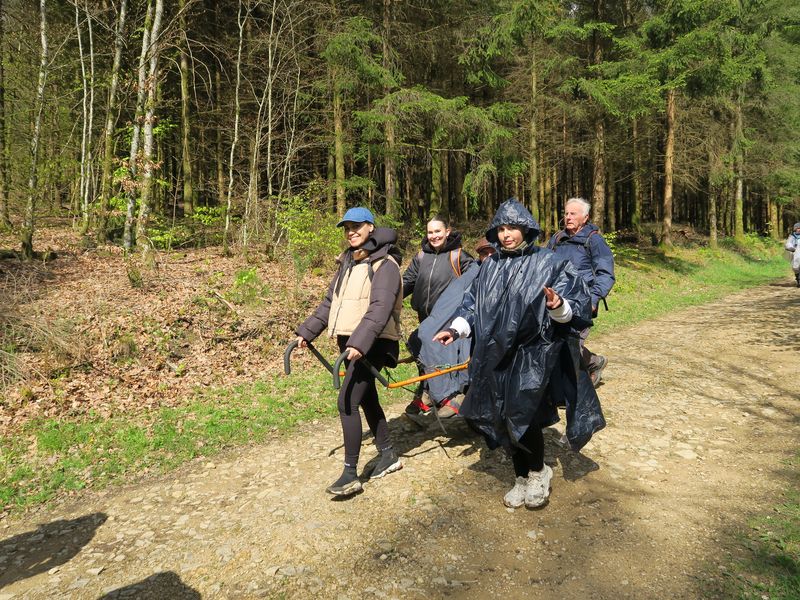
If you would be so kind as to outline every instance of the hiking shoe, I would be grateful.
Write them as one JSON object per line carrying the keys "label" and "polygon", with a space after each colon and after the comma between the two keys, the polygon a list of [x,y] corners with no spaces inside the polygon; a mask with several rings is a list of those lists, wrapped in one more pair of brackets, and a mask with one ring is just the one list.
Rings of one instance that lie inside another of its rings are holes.
{"label": "hiking shoe", "polygon": [[341,476],[325,490],[329,493],[338,496],[348,496],[362,491],[362,485],[356,474],[354,467],[345,467],[345,468]]}
{"label": "hiking shoe", "polygon": [[518,476],[515,481],[515,485],[510,491],[506,493],[503,499],[503,502],[506,507],[513,508],[518,508],[525,504],[526,491],[528,483],[528,479],[520,476]]}
{"label": "hiking shoe", "polygon": [[394,450],[390,448],[381,452],[379,461],[378,463],[370,475],[370,480],[381,478],[390,473],[400,470],[403,466],[402,463]]}
{"label": "hiking shoe", "polygon": [[524,497],[524,503],[527,508],[537,508],[542,506],[547,503],[550,491],[550,485],[553,474],[552,468],[545,464],[541,471],[530,471]]}
{"label": "hiking shoe", "polygon": [[607,358],[601,355],[595,355],[596,359],[596,364],[589,365],[588,371],[593,385],[596,389],[602,381],[602,374],[607,364]]}
{"label": "hiking shoe", "polygon": [[423,415],[431,414],[432,406],[424,402],[422,398],[415,396],[411,403],[405,408],[405,414],[412,416]]}
{"label": "hiking shoe", "polygon": [[438,408],[438,414],[439,418],[450,418],[459,414],[460,407],[460,403],[458,399],[459,396],[463,398],[463,394],[457,394],[452,397],[445,399]]}

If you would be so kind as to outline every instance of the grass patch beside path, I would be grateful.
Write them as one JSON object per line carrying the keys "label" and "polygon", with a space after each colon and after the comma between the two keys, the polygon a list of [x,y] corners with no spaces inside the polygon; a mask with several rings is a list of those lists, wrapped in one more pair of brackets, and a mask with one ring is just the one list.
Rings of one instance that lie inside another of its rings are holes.
{"label": "grass patch beside path", "polygon": [[[737,598],[751,600],[795,600],[800,597],[800,489],[791,486],[784,494],[784,501],[773,508],[771,514],[762,514],[752,519],[744,531],[740,532],[735,560],[711,581],[704,595],[715,598]],[[790,471],[796,474],[800,465],[800,453],[786,465]],[[712,564],[708,572],[715,570]]]}
{"label": "grass patch beside path", "polygon": [[601,307],[592,332],[593,336],[662,315],[678,309],[707,302],[741,290],[789,276],[792,271],[776,245],[767,245],[759,240],[748,240],[748,246],[737,248],[731,243],[723,242],[724,246],[716,250],[706,248],[689,250],[677,247],[667,254],[651,250],[643,253],[625,248],[618,249],[615,269],[617,281],[608,299],[609,311]]}
{"label": "grass patch beside path", "polygon": [[[277,373],[251,385],[204,390],[187,399],[184,406],[135,415],[121,415],[110,418],[91,416],[78,420],[44,419],[28,423],[19,435],[0,439],[0,508],[13,510],[41,504],[59,494],[90,487],[95,488],[142,473],[162,473],[196,457],[210,457],[227,447],[259,442],[292,429],[298,423],[336,415],[335,398],[328,373],[319,364],[305,370],[296,369],[290,378]],[[652,252],[645,254],[624,247],[618,249],[618,282],[609,299],[610,312],[602,311],[597,321],[598,334],[782,277],[788,277],[789,268],[776,247],[752,240],[746,249],[696,250],[677,249],[667,254]],[[406,401],[409,394],[403,390],[381,391],[385,403]],[[407,365],[393,373],[398,379],[415,375]]]}
{"label": "grass patch beside path", "polygon": [[[212,388],[199,392],[184,405],[134,417],[123,415],[109,419],[93,416],[77,421],[42,419],[28,423],[18,437],[0,439],[0,507],[13,510],[44,503],[57,495],[90,487],[96,488],[135,475],[163,473],[194,458],[212,456],[227,447],[258,443],[291,430],[296,424],[337,415],[336,404],[329,373],[318,365],[303,371],[295,369],[291,377],[277,376],[271,379],[231,388]],[[404,390],[392,390],[386,398],[390,401],[401,399]]]}

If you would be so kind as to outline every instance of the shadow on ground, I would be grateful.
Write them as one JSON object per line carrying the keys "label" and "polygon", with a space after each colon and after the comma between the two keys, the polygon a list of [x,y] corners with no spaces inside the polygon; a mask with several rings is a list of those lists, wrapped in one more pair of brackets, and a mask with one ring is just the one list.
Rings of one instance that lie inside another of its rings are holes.
{"label": "shadow on ground", "polygon": [[40,526],[35,530],[16,535],[0,542],[0,556],[12,562],[4,570],[0,570],[0,588],[10,584],[36,575],[66,563],[78,553],[94,536],[97,530],[109,518],[103,513],[94,513],[70,520],[57,520]]}
{"label": "shadow on ground", "polygon": [[198,591],[184,584],[177,574],[171,571],[158,573],[136,583],[113,590],[102,596],[97,600],[113,600],[121,598],[135,598],[139,600],[200,600],[202,596]]}

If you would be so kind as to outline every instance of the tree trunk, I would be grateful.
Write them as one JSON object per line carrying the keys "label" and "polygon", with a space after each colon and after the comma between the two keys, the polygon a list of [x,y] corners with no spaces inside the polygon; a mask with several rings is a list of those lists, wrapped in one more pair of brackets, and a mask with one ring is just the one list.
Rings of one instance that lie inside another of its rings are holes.
{"label": "tree trunk", "polygon": [[[384,175],[385,194],[386,200],[385,211],[386,215],[394,219],[399,219],[401,213],[398,195],[396,153],[396,141],[393,117],[393,107],[391,101],[386,101],[384,130],[385,140]],[[382,58],[384,69],[388,72],[391,68],[391,58],[390,29],[392,18],[391,6],[393,0],[383,0],[383,54]],[[391,91],[387,85],[383,90],[386,97]]]}
{"label": "tree trunk", "polygon": [[148,0],[147,9],[142,35],[142,45],[138,63],[137,100],[134,116],[129,157],[128,174],[129,179],[126,192],[127,198],[126,214],[123,238],[123,246],[126,252],[130,251],[134,242],[134,217],[137,192],[140,187],[138,179],[139,165],[139,146],[146,94],[147,54],[150,42],[153,14],[153,7],[152,0]]}
{"label": "tree trunk", "polygon": [[733,147],[735,170],[734,224],[734,238],[741,243],[744,239],[744,213],[743,206],[744,152],[743,142],[744,142],[742,111],[742,93],[740,90],[735,105],[735,131],[733,143]]}
{"label": "tree trunk", "polygon": [[334,131],[334,150],[335,172],[336,208],[339,218],[343,217],[346,210],[345,175],[344,137],[343,116],[343,110],[341,93],[337,86],[335,74],[333,74],[331,81],[333,89],[333,109]]}
{"label": "tree trunk", "polygon": [[0,0],[0,229],[11,229],[12,225],[10,218],[8,202],[10,187],[10,176],[8,150],[6,142],[7,138],[6,125],[5,94],[5,82],[4,63],[6,58],[5,53],[5,44],[4,19],[2,18],[3,2]]}
{"label": "tree trunk", "polygon": [[242,58],[244,31],[249,15],[249,10],[243,17],[242,13],[243,7],[242,0],[239,0],[237,17],[238,33],[238,44],[236,64],[234,131],[230,150],[228,168],[228,182],[225,207],[225,224],[223,236],[223,252],[226,256],[230,253],[229,246],[232,202],[234,162],[236,148],[239,140],[240,102],[242,72]]}
{"label": "tree trunk", "polygon": [[781,239],[781,232],[779,226],[779,208],[774,201],[770,192],[766,192],[766,200],[768,216],[770,237],[775,240]]}
{"label": "tree trunk", "polygon": [[613,162],[609,160],[607,168],[607,175],[608,179],[607,183],[608,189],[606,210],[607,208],[607,216],[605,228],[605,231],[614,231],[617,229],[616,212],[616,206],[617,202],[615,176],[613,166]]}
{"label": "tree trunk", "polygon": [[707,210],[708,214],[709,240],[709,244],[712,249],[718,247],[718,235],[717,212],[716,199],[717,189],[713,182],[713,176],[716,170],[717,157],[713,148],[709,148],[709,165],[708,169],[709,173],[708,194],[708,206]]}
{"label": "tree trunk", "polygon": [[193,211],[196,204],[191,143],[190,95],[189,84],[190,73],[188,47],[188,39],[186,23],[186,0],[179,0],[179,17],[181,39],[179,64],[181,99],[181,129],[182,135],[181,139],[183,186],[183,208],[185,216],[189,216]]}
{"label": "tree trunk", "polygon": [[641,158],[639,150],[638,135],[638,123],[637,119],[633,119],[632,124],[632,145],[633,163],[632,190],[633,196],[631,220],[631,226],[636,231],[637,235],[641,235],[642,207],[642,191],[641,168]]}
{"label": "tree trunk", "polygon": [[605,152],[605,135],[604,122],[599,116],[595,124],[594,157],[592,179],[592,220],[602,231],[605,227],[606,195],[605,197],[606,179]]}
{"label": "tree trunk", "polygon": [[664,167],[664,195],[662,203],[662,230],[660,240],[662,246],[672,246],[671,235],[673,200],[673,170],[676,109],[675,105],[677,92],[673,89],[668,89],[666,100],[666,133]]}
{"label": "tree trunk", "polygon": [[535,53],[532,48],[530,55],[531,68],[530,79],[530,89],[531,93],[530,104],[531,112],[529,126],[529,175],[530,197],[529,208],[535,219],[540,220],[540,206],[542,206],[539,190],[538,155],[537,102],[537,66]]}
{"label": "tree trunk", "polygon": [[442,205],[442,165],[443,151],[436,149],[431,149],[430,192],[428,206],[423,208],[423,213],[426,219],[430,216],[436,215],[441,211]]}
{"label": "tree trunk", "polygon": [[[226,196],[225,192],[224,157],[222,126],[221,120],[214,125],[216,130],[215,137],[216,154],[215,158],[216,168],[217,192],[217,202],[219,207],[224,207]],[[222,99],[221,66],[215,65],[215,94],[218,107],[221,106]]]}
{"label": "tree trunk", "polygon": [[38,192],[37,185],[37,173],[42,116],[44,111],[44,97],[47,75],[48,49],[46,11],[46,0],[40,0],[39,4],[40,12],[40,36],[41,44],[40,61],[34,117],[30,147],[30,172],[28,182],[28,190],[25,214],[21,235],[22,257],[30,261],[33,257],[33,238],[35,223],[36,196]]}
{"label": "tree trunk", "polygon": [[156,94],[158,87],[158,63],[161,45],[159,38],[161,21],[163,13],[163,0],[156,0],[152,29],[150,35],[150,43],[147,100],[143,131],[143,176],[139,210],[136,227],[136,242],[139,247],[144,247],[143,241],[146,235],[146,230],[152,205],[153,185],[153,176],[156,164],[153,160],[154,139],[153,130],[155,118]]}
{"label": "tree trunk", "polygon": [[120,0],[119,10],[115,32],[114,45],[114,53],[106,111],[107,109],[103,138],[103,157],[100,182],[101,188],[97,229],[97,238],[100,243],[108,241],[108,226],[109,214],[111,209],[110,202],[113,179],[112,173],[114,144],[113,139],[114,128],[117,116],[116,100],[124,41],[123,35],[125,27],[127,4],[127,0]]}

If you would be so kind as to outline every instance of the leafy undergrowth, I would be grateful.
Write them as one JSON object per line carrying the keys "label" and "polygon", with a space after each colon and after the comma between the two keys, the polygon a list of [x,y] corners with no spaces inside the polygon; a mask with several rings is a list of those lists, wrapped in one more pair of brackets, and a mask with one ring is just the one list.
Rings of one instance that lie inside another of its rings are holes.
{"label": "leafy undergrowth", "polygon": [[[70,490],[95,487],[136,474],[164,471],[195,457],[210,456],[226,447],[254,442],[290,429],[295,424],[335,413],[335,397],[327,374],[309,353],[292,355],[293,376],[283,376],[282,354],[294,328],[322,297],[330,272],[310,272],[299,281],[288,262],[268,262],[260,255],[223,257],[217,247],[160,255],[125,262],[118,249],[108,247],[86,251],[68,231],[53,229],[42,233],[51,237],[42,243],[57,249],[60,258],[46,265],[22,265],[9,261],[0,264],[0,305],[11,308],[0,316],[0,375],[0,505],[10,510],[35,505]],[[668,253],[617,246],[618,282],[609,299],[610,312],[601,311],[596,334],[787,275],[790,271],[775,245],[750,239],[747,246],[719,249],[676,249]],[[332,359],[336,352],[331,340],[319,339],[318,348]],[[381,392],[386,401],[407,401],[407,392]],[[405,310],[403,320],[406,333],[415,327],[413,311]],[[396,370],[396,377],[412,376],[410,368]]]}

